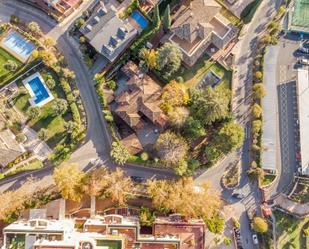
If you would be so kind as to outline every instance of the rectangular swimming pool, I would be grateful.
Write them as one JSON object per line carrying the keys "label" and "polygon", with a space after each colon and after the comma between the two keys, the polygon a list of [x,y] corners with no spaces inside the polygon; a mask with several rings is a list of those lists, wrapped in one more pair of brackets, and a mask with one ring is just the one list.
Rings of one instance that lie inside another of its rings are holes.
{"label": "rectangular swimming pool", "polygon": [[44,105],[45,104],[53,99],[53,97],[47,86],[45,86],[44,82],[40,74],[39,73],[35,73],[35,74],[31,76],[24,80],[23,79],[23,83],[29,92],[30,96],[32,97],[29,101],[31,105],[40,106]]}
{"label": "rectangular swimming pool", "polygon": [[5,49],[18,59],[24,62],[29,58],[35,48],[35,45],[20,34],[18,32],[11,30],[2,41],[2,47]]}
{"label": "rectangular swimming pool", "polygon": [[131,18],[135,20],[138,25],[139,25],[142,30],[143,30],[148,27],[148,23],[147,19],[139,12],[140,11],[134,10],[131,15]]}

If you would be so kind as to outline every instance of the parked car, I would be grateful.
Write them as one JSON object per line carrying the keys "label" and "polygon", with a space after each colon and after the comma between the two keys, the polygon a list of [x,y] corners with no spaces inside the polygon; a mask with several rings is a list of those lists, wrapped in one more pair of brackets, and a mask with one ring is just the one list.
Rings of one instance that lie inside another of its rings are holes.
{"label": "parked car", "polygon": [[259,244],[257,235],[255,234],[252,235],[253,242],[256,246],[257,245]]}
{"label": "parked car", "polygon": [[301,59],[297,62],[300,64],[305,65],[309,65],[309,59],[303,59],[305,58]]}
{"label": "parked car", "polygon": [[146,181],[147,180],[142,177],[136,176],[131,176],[131,178],[130,176],[131,180],[137,183],[142,183]]}

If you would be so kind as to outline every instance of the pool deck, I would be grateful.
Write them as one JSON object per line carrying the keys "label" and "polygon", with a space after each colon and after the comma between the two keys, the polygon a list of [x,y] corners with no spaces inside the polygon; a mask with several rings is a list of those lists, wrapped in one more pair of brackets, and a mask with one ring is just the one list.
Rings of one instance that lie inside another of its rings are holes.
{"label": "pool deck", "polygon": [[[24,85],[28,91],[31,97],[29,100],[30,105],[32,106],[36,106],[41,107],[54,99],[54,97],[49,89],[46,85],[42,77],[39,72],[36,73],[28,77],[22,81]],[[43,100],[38,103],[35,103],[36,96],[33,90],[29,84],[29,81],[33,80],[33,79],[37,77],[38,77],[42,83],[44,87],[48,93],[49,97]]]}

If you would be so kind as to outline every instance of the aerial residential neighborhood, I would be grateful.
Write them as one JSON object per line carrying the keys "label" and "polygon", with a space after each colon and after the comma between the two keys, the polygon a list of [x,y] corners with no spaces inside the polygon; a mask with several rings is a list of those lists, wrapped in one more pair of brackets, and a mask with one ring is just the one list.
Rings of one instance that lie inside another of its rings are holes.
{"label": "aerial residential neighborhood", "polygon": [[4,249],[265,249],[309,249],[309,4],[309,0],[0,0],[0,247]]}

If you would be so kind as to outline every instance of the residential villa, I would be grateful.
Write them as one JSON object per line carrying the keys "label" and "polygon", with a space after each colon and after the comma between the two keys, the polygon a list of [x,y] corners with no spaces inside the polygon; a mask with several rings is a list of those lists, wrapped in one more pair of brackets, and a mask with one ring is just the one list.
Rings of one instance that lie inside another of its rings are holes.
{"label": "residential villa", "polygon": [[[205,238],[206,228],[205,223],[201,220],[186,220],[180,215],[172,215],[168,217],[155,218],[151,231],[146,234],[141,233],[141,228],[138,216],[138,210],[127,208],[113,208],[108,210],[108,215],[104,210],[100,216],[94,209],[97,205],[96,201],[93,197],[89,208],[84,208],[77,210],[73,213],[66,215],[70,205],[70,201],[66,201],[62,199],[53,201],[44,208],[31,210],[17,221],[9,225],[3,229],[4,239],[4,244],[3,248],[10,248],[13,246],[21,246],[25,248],[40,249],[50,249],[54,248],[61,249],[89,249],[93,248],[134,249],[201,249],[205,248]],[[92,215],[90,210],[94,210]],[[52,213],[58,213],[53,216]]]}
{"label": "residential villa", "polygon": [[53,16],[58,20],[61,20],[66,17],[70,15],[83,1],[84,0],[24,0],[35,5],[39,7],[43,10],[49,14]]}
{"label": "residential villa", "polygon": [[22,155],[25,151],[25,150],[15,139],[15,135],[8,129],[7,129],[0,132],[0,169],[1,169],[5,168],[8,164],[12,162],[17,158]]}
{"label": "residential villa", "polygon": [[84,24],[80,29],[81,33],[85,36],[87,40],[96,51],[101,54],[108,59],[109,62],[114,62],[125,50],[131,43],[138,33],[137,29],[133,27],[127,19],[123,20],[118,17],[118,11],[114,6],[109,4],[105,5],[101,0],[96,6],[88,20]]}
{"label": "residential villa", "polygon": [[190,67],[194,65],[199,58],[210,48],[210,52],[226,48],[231,41],[236,38],[238,29],[231,24],[227,19],[220,14],[221,6],[214,0],[186,0],[184,3],[173,16],[174,22],[172,23],[169,41],[179,46],[183,53],[183,60],[184,64]]}

